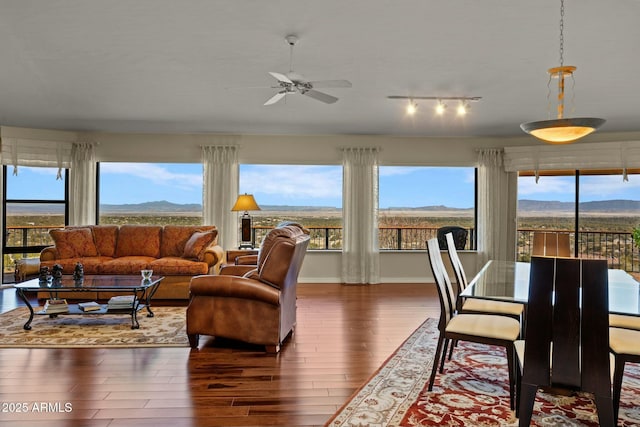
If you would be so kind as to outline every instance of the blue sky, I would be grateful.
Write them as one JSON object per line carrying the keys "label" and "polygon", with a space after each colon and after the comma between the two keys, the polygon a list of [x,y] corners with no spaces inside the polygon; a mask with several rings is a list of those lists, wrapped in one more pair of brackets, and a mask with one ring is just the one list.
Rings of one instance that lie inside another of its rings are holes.
{"label": "blue sky", "polygon": [[[176,203],[202,203],[202,165],[195,164],[101,163],[101,203],[108,204],[138,203],[142,201],[167,200]],[[341,166],[285,165],[241,165],[240,191],[254,194],[258,204],[271,205],[327,206],[341,207],[342,177]],[[382,166],[380,170],[380,208],[440,205],[461,208],[473,207],[473,168],[439,168]],[[61,181],[55,181],[55,169],[20,167],[18,177],[13,176],[9,166],[7,180],[8,198],[52,199],[63,199],[64,190]],[[640,175],[629,175],[629,182],[623,182],[620,175],[605,176],[583,176],[581,186],[581,201],[616,199],[640,200]],[[519,179],[519,199],[573,201],[574,185],[572,177],[543,177],[536,184],[533,177],[523,177]]]}

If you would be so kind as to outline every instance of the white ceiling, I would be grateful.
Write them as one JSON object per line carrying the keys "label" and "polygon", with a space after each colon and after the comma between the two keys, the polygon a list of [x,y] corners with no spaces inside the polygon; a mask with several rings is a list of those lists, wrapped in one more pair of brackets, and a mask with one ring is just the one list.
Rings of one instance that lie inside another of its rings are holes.
{"label": "white ceiling", "polygon": [[[553,118],[555,113],[546,96],[555,97],[555,79],[549,92],[547,69],[559,65],[560,0],[134,0],[0,0],[0,121],[2,125],[56,129],[123,132],[206,132],[252,134],[375,134],[433,136],[521,136],[520,122]],[[568,91],[567,116],[590,116],[608,119],[601,132],[640,131],[640,52],[640,0],[566,0],[564,64],[577,66],[574,92]],[[271,106],[262,105],[274,92],[268,71],[288,72],[290,50],[283,37],[295,33],[300,39],[294,50],[294,70],[309,80],[348,79],[354,87],[322,90],[341,99],[331,106],[297,94]],[[431,103],[421,103],[417,116],[406,117],[403,101],[386,99],[388,95],[427,96],[482,96],[464,120],[454,116],[452,107],[446,117],[434,117]],[[248,89],[240,86],[268,87]]]}

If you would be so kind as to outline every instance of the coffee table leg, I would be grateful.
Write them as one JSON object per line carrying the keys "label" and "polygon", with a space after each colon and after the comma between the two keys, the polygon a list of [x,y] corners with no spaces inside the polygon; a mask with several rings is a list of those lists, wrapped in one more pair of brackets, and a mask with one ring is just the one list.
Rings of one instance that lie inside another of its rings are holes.
{"label": "coffee table leg", "polygon": [[24,324],[23,328],[26,330],[31,330],[31,326],[30,325],[32,321],[34,316],[34,312],[33,308],[28,300],[25,295],[22,289],[18,287],[17,292],[17,293],[20,299],[25,303],[28,308],[30,312],[30,316],[28,321]]}
{"label": "coffee table leg", "polygon": [[154,317],[155,315],[151,309],[151,300],[157,289],[160,283],[161,282],[157,282],[151,289],[147,289],[145,292],[146,296],[146,308],[148,312],[147,317]]}
{"label": "coffee table leg", "polygon": [[131,329],[139,329],[140,327],[139,323],[137,319],[137,312],[139,308],[140,303],[140,299],[145,294],[141,294],[139,297],[138,294],[135,290],[134,293],[134,304],[132,305],[132,309],[131,316],[132,324]]}

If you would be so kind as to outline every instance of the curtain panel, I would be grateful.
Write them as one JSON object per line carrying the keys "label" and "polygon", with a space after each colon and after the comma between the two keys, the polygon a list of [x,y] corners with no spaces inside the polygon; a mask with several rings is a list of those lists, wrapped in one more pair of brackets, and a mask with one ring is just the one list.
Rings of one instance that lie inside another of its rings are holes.
{"label": "curtain panel", "polygon": [[546,170],[609,169],[613,168],[618,169],[636,168],[640,167],[640,141],[626,141],[622,142],[588,143],[579,143],[567,145],[544,145],[513,147],[504,147],[504,166],[506,171],[511,172],[526,170]]}
{"label": "curtain panel", "polygon": [[70,167],[72,142],[21,138],[3,136],[1,140],[0,156],[3,165],[13,165],[13,175],[18,175],[18,166],[49,167],[58,167],[57,179],[62,179],[62,169]]}
{"label": "curtain panel", "polygon": [[202,146],[203,180],[203,221],[205,225],[215,225],[218,230],[219,244],[225,248],[232,248],[238,246],[238,221],[237,214],[231,210],[238,196],[239,184],[238,177],[239,173],[238,154],[238,148],[234,145],[211,145],[213,146]]}
{"label": "curtain panel", "polygon": [[343,240],[342,263],[342,282],[348,284],[374,284],[380,282],[379,263],[378,230],[378,148],[343,148]]}
{"label": "curtain panel", "polygon": [[94,225],[96,221],[96,168],[95,147],[93,143],[77,142],[72,144],[71,155],[71,162],[69,176],[69,187],[70,191],[69,210],[69,225]]}
{"label": "curtain panel", "polygon": [[517,173],[505,171],[503,165],[503,149],[483,149],[478,152],[478,242],[478,250],[486,261],[490,259],[515,261],[517,217]]}

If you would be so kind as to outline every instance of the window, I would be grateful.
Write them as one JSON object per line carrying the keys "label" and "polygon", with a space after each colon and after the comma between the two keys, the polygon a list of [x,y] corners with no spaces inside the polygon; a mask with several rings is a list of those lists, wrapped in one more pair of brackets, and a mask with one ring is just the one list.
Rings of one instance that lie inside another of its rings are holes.
{"label": "window", "polygon": [[412,167],[380,166],[379,171],[379,244],[381,250],[397,250],[426,249],[426,240],[436,237],[438,228],[445,226],[460,226],[470,231],[465,249],[475,249],[475,221],[476,177],[475,168],[467,167]]}
{"label": "window", "polygon": [[541,171],[538,184],[530,172],[521,172],[518,181],[518,238],[517,259],[527,261],[530,257],[533,230],[544,230],[550,232],[568,232],[570,236],[572,253],[583,258],[607,258],[610,268],[618,268],[633,272],[640,271],[640,255],[637,248],[633,244],[631,235],[633,228],[639,225],[638,213],[640,209],[640,175],[638,170],[629,171],[628,181],[624,181],[621,170],[581,170],[577,171]]}
{"label": "window", "polygon": [[202,224],[203,211],[202,206],[203,182],[202,164],[123,163],[101,162],[99,166],[99,224],[196,225]]}
{"label": "window", "polygon": [[4,193],[6,197],[4,205],[4,221],[5,227],[3,253],[3,283],[13,282],[12,274],[14,270],[16,261],[22,258],[35,258],[43,248],[53,243],[48,233],[50,229],[66,226],[67,220],[67,210],[68,199],[67,194],[68,171],[64,172],[62,180],[56,180],[58,168],[30,167],[20,166],[18,176],[8,172],[13,168],[4,166],[3,171]]}
{"label": "window", "polygon": [[262,210],[250,212],[253,220],[254,241],[257,245],[269,229],[284,220],[298,221],[311,231],[310,249],[342,249],[342,166],[304,165],[257,165],[241,164],[240,169],[240,181],[239,192],[252,194]]}

